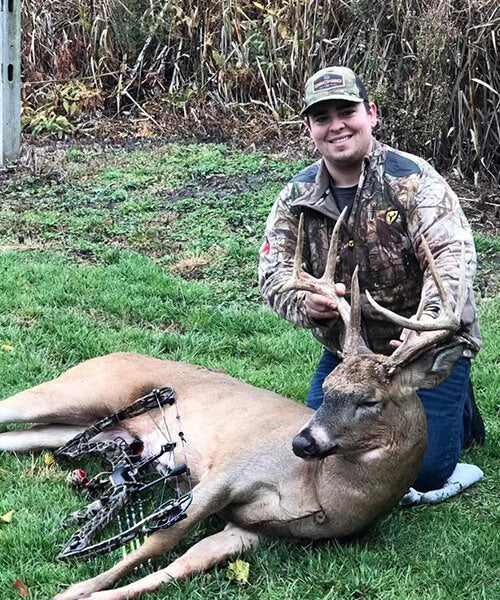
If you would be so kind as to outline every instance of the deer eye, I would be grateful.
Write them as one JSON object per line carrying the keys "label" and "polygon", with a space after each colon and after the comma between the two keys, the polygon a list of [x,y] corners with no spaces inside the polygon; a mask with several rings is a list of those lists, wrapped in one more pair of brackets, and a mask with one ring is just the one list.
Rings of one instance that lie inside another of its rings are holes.
{"label": "deer eye", "polygon": [[360,402],[358,406],[360,408],[373,408],[382,404],[382,401],[378,400],[365,400],[361,402]]}

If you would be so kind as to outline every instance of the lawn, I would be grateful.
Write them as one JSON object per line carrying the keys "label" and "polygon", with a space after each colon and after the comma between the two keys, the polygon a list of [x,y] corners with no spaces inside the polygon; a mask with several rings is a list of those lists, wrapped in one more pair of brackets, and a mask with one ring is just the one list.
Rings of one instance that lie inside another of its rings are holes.
{"label": "lawn", "polygon": [[[82,360],[114,351],[134,351],[223,369],[241,379],[303,402],[321,350],[307,332],[295,329],[262,306],[257,287],[256,258],[267,214],[280,187],[306,163],[257,152],[240,153],[221,145],[191,145],[174,144],[140,149],[75,147],[60,152],[53,164],[48,159],[38,175],[18,173],[0,182],[3,200],[0,209],[0,375],[2,398],[54,376]],[[462,459],[482,467],[486,476],[477,486],[438,506],[395,510],[353,541],[297,544],[273,540],[243,557],[250,565],[249,584],[238,584],[227,577],[225,565],[147,597],[156,600],[168,597],[189,598],[385,600],[495,599],[500,597],[499,538],[499,478],[500,316],[497,269],[500,241],[477,230],[481,272],[478,278],[479,309],[485,343],[473,366],[473,381],[488,431],[487,447],[468,451]],[[19,590],[12,587],[17,578],[25,583],[33,600],[46,600],[69,583],[94,575],[115,563],[120,552],[91,561],[56,562],[55,556],[69,535],[60,528],[60,519],[82,504],[65,481],[65,472],[38,456],[2,455],[0,459],[0,516],[14,510],[10,524],[0,524],[0,586],[4,600],[19,599]],[[183,542],[184,549],[206,532],[216,531],[221,525],[215,518]]]}

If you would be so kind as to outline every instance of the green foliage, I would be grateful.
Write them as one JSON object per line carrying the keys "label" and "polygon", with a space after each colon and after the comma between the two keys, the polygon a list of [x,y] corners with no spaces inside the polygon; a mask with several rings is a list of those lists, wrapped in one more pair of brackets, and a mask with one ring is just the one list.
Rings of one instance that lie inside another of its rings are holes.
{"label": "green foliage", "polygon": [[101,92],[97,89],[79,81],[69,81],[68,83],[57,88],[58,104],[65,113],[70,117],[77,117],[84,111],[92,110],[101,106],[102,102]]}
{"label": "green foliage", "polygon": [[22,130],[28,132],[36,138],[48,133],[55,134],[60,138],[66,133],[70,132],[73,128],[72,124],[65,116],[57,114],[54,105],[50,107],[37,111],[29,115],[25,114],[21,119]]}
{"label": "green foliage", "polygon": [[[268,209],[282,183],[305,165],[260,153],[239,154],[219,145],[170,145],[146,151],[70,149],[61,174],[13,177],[4,187],[0,216],[0,374],[3,397],[55,376],[81,360],[114,351],[134,351],[226,370],[236,377],[303,402],[321,350],[308,331],[297,330],[262,306],[255,285],[257,252]],[[358,538],[342,542],[292,544],[286,541],[269,541],[243,558],[250,563],[249,584],[243,586],[226,579],[224,566],[148,596],[151,600],[226,597],[248,600],[352,600],[357,597],[378,600],[462,600],[500,597],[497,553],[498,526],[500,373],[497,353],[500,346],[500,305],[497,288],[488,287],[478,304],[485,345],[472,367],[476,393],[488,430],[487,447],[466,452],[462,460],[477,464],[486,472],[483,482],[440,506],[395,510]],[[69,583],[96,575],[119,559],[120,552],[91,561],[55,562],[56,551],[69,537],[60,526],[60,519],[83,504],[65,483],[65,474],[37,457],[4,455],[0,456],[0,515],[15,510],[11,524],[0,525],[0,586],[4,600],[19,598],[12,584],[18,577],[26,583],[34,600],[47,600]],[[221,529],[216,519],[191,534],[178,549],[184,551],[200,537]],[[477,236],[480,259],[498,251],[498,239]],[[166,565],[168,556],[154,562],[155,569]],[[129,582],[145,574],[138,570],[129,576]]]}
{"label": "green foliage", "polygon": [[39,100],[42,105],[40,108],[24,105],[21,120],[23,132],[28,133],[36,138],[49,134],[55,134],[59,139],[67,134],[82,130],[78,123],[78,117],[84,112],[94,111],[102,106],[102,95],[101,91],[82,82],[72,80],[65,84],[52,87]]}
{"label": "green foliage", "polygon": [[479,253],[484,254],[486,253],[491,254],[500,254],[500,238],[494,238],[490,237],[480,234],[475,234],[474,237],[476,249]]}

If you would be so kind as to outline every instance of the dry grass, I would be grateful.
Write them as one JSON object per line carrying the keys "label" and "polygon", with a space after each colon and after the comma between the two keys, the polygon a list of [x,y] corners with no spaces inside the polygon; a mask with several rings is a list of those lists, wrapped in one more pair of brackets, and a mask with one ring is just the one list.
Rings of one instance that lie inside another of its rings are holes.
{"label": "dry grass", "polygon": [[190,256],[179,261],[168,268],[173,273],[179,275],[184,279],[188,280],[201,278],[204,270],[212,261],[206,256],[196,256]]}
{"label": "dry grass", "polygon": [[170,0],[27,0],[23,4],[23,55],[25,112],[27,125],[43,109],[37,132],[65,133],[72,128],[63,121],[55,122],[57,114],[84,129],[90,126],[81,115],[86,113],[137,114],[147,123],[143,129],[163,128],[163,113],[203,136],[241,124],[243,136],[251,136],[257,120],[268,123],[268,135],[276,135],[276,124],[294,122],[304,80],[317,69],[328,64],[349,64],[363,76],[384,117],[382,127],[385,140],[433,159],[437,166],[471,178],[497,181],[500,161],[500,97],[499,48],[500,6],[496,0],[323,0],[273,0],[266,2],[247,0]]}

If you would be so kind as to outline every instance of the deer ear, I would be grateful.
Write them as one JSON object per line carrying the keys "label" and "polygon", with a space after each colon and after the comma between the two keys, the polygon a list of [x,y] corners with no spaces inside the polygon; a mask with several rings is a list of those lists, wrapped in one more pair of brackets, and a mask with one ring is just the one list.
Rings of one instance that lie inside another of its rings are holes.
{"label": "deer ear", "polygon": [[432,388],[437,386],[448,377],[462,356],[464,347],[461,343],[453,343],[446,346],[427,350],[421,355],[401,369],[401,376],[404,380],[405,384],[417,389],[424,388]]}

